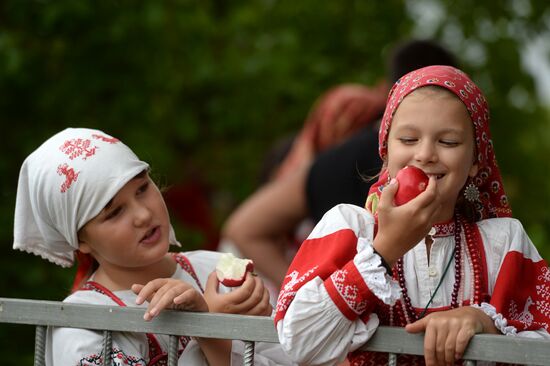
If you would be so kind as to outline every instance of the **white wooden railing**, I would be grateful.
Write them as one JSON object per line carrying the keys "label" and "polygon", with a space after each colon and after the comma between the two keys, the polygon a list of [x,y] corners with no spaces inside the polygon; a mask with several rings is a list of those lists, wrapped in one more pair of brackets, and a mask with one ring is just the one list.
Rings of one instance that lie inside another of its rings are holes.
{"label": "white wooden railing", "polygon": [[[111,331],[145,332],[171,335],[171,340],[168,358],[169,366],[175,366],[177,362],[177,337],[183,335],[191,336],[241,340],[245,342],[244,366],[254,365],[254,342],[278,342],[272,319],[268,317],[170,311],[163,312],[152,322],[143,321],[143,309],[127,307],[69,304],[61,302],[0,298],[0,323],[28,324],[36,326],[35,348],[35,366],[44,366],[46,326],[56,326],[91,329],[104,331],[104,365],[110,365]],[[467,365],[475,365],[477,361],[492,361],[510,363],[536,365],[550,365],[550,340],[540,340],[482,334],[474,336],[469,345],[464,356]],[[423,355],[423,336],[407,334],[402,327],[380,327],[363,348],[365,350],[388,353],[388,365],[398,365],[398,354]]]}

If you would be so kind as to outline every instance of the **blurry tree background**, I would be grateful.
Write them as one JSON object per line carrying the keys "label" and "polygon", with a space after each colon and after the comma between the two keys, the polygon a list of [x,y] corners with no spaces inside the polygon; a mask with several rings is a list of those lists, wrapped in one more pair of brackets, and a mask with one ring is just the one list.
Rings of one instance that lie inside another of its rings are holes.
{"label": "blurry tree background", "polygon": [[[0,3],[0,120],[4,136],[0,156],[1,221],[0,230],[0,297],[12,297],[60,300],[67,295],[74,270],[63,270],[32,255],[12,251],[13,216],[18,170],[24,158],[46,138],[68,126],[98,128],[123,140],[143,159],[151,163],[156,178],[164,187],[198,178],[209,187],[209,202],[217,229],[235,206],[255,189],[262,155],[278,139],[299,129],[313,101],[327,88],[343,81],[375,85],[385,73],[384,61],[394,43],[412,37],[435,38],[460,57],[462,66],[485,91],[492,109],[492,133],[515,216],[522,221],[544,257],[550,259],[550,217],[547,206],[550,201],[550,118],[549,107],[550,95],[540,92],[535,75],[549,70],[550,49],[544,46],[550,38],[550,6],[543,0],[485,2],[470,0],[457,1],[413,0],[366,1],[260,0],[246,2],[215,0],[130,1],[60,0],[5,0]],[[4,365],[32,364],[34,328],[0,324],[0,352]],[[178,236],[186,250],[202,247],[200,235],[182,225],[177,225]],[[535,60],[523,57],[535,48],[543,56]]]}

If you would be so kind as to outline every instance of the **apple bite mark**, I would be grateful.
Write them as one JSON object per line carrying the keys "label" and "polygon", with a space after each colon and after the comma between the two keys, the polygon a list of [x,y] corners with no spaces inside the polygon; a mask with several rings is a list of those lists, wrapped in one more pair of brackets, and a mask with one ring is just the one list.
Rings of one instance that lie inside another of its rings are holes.
{"label": "apple bite mark", "polygon": [[429,182],[429,177],[419,168],[412,166],[407,166],[398,171],[396,178],[399,184],[394,199],[395,204],[398,206],[403,205],[425,190]]}
{"label": "apple bite mark", "polygon": [[232,253],[223,253],[218,262],[216,268],[217,279],[226,287],[236,287],[241,285],[245,281],[247,272],[252,272],[254,268],[252,260],[248,259],[243,259],[235,257]]}

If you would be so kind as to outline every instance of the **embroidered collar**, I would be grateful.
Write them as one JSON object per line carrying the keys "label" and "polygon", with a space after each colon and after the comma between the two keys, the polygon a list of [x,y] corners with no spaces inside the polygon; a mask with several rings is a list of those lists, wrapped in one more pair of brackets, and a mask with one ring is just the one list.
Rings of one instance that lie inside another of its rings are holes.
{"label": "embroidered collar", "polygon": [[453,220],[450,220],[450,221],[442,223],[436,224],[433,226],[429,233],[432,237],[441,237],[454,236],[455,224]]}

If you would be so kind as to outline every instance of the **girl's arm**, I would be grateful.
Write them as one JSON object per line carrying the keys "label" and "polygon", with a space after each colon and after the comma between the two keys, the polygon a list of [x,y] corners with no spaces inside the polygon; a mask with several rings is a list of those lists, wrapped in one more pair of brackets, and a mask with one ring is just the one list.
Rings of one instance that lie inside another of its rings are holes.
{"label": "girl's arm", "polygon": [[227,366],[231,365],[231,354],[232,344],[230,340],[209,338],[195,338],[203,353],[208,362],[208,366]]}
{"label": "girl's arm", "polygon": [[483,241],[488,273],[490,300],[481,304],[480,309],[491,318],[498,330],[503,334],[537,338],[550,338],[548,331],[550,327],[550,271],[547,263],[540,255],[524,229],[520,221],[510,218],[501,218],[481,221],[477,224]]}
{"label": "girl's arm", "polygon": [[280,342],[285,350],[295,362],[317,365],[334,364],[343,360],[349,352],[358,348],[370,338],[378,324],[378,317],[372,311],[381,301],[391,305],[399,296],[398,286],[387,274],[381,263],[380,257],[373,252],[372,243],[374,228],[374,218],[363,208],[351,205],[338,205],[327,213],[315,228],[308,239],[303,243],[288,272],[279,297],[275,319]]}
{"label": "girl's arm", "polygon": [[371,338],[379,324],[378,316],[374,313],[363,319],[350,320],[342,314],[326,291],[322,280],[317,277],[302,287],[297,293],[284,318],[277,322],[276,327],[281,346],[294,362],[299,364],[318,365],[335,365],[344,361],[349,352],[354,351]]}

